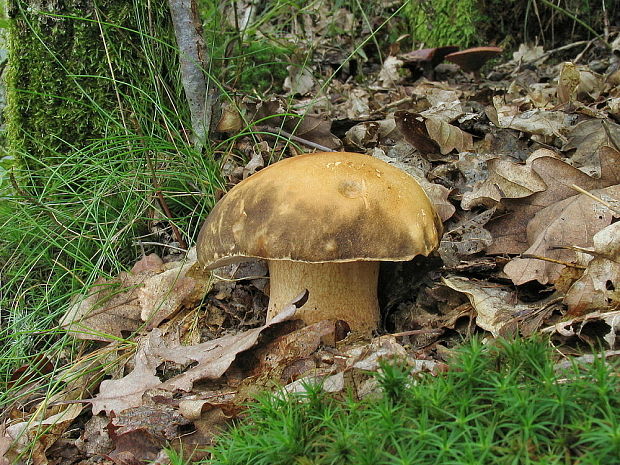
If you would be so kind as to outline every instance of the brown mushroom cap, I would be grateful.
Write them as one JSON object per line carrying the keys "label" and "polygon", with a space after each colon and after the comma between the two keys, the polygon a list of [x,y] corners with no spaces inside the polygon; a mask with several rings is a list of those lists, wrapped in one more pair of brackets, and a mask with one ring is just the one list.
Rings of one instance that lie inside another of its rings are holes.
{"label": "brown mushroom cap", "polygon": [[231,189],[214,208],[200,231],[197,246],[198,260],[210,270],[251,257],[312,263],[366,261],[406,261],[418,255],[427,255],[438,246],[442,229],[441,221],[424,191],[410,175],[382,161],[367,155],[342,152],[328,152],[302,155],[282,160],[256,173]]}
{"label": "brown mushroom cap", "polygon": [[499,47],[475,47],[446,55],[445,59],[458,65],[462,69],[467,72],[474,72],[479,70],[488,60],[501,54],[503,49]]}
{"label": "brown mushroom cap", "polygon": [[428,48],[415,50],[401,54],[397,57],[403,61],[405,66],[414,66],[418,64],[429,63],[434,67],[435,66],[442,62],[446,55],[453,53],[459,50],[459,47],[455,46],[441,46],[443,47]]}

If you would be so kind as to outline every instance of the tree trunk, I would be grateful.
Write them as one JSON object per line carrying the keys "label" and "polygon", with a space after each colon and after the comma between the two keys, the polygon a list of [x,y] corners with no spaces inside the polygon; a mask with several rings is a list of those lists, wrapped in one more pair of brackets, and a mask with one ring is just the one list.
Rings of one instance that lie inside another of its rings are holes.
{"label": "tree trunk", "polygon": [[[59,0],[52,2],[10,0],[8,9],[10,20],[7,124],[8,149],[29,172],[43,171],[62,162],[62,155],[85,146],[94,139],[126,133],[131,124],[132,111],[126,98],[132,91],[132,86],[151,80],[153,75],[152,59],[141,45],[141,31],[169,44],[174,44],[174,36],[166,0],[138,0],[131,2],[111,0]],[[156,70],[162,75],[175,77],[179,62],[171,63],[168,70]]]}

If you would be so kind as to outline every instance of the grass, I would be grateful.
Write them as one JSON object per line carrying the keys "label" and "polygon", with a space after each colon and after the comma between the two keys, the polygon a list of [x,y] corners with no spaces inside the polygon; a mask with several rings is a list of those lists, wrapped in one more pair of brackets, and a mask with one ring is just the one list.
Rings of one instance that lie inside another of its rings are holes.
{"label": "grass", "polygon": [[218,439],[212,458],[201,463],[214,465],[269,464],[331,465],[340,464],[370,465],[391,464],[395,465],[538,464],[617,465],[620,455],[620,380],[618,370],[599,358],[589,365],[572,367],[562,372],[555,371],[551,349],[541,340],[504,341],[493,347],[486,347],[477,338],[459,348],[446,373],[435,376],[428,374],[410,376],[407,367],[397,363],[385,364],[377,377],[381,390],[380,396],[357,401],[350,395],[340,401],[330,397],[315,386],[303,394],[274,395],[264,394],[249,406],[246,418]]}
{"label": "grass", "polygon": [[[118,56],[125,73],[122,80],[109,75],[88,76],[88,82],[112,82],[113,94],[106,102],[117,102],[117,109],[102,111],[102,105],[83,85],[80,112],[89,105],[88,112],[104,131],[99,137],[84,137],[79,143],[66,141],[57,132],[53,146],[44,142],[50,136],[31,132],[27,126],[20,128],[20,136],[34,149],[12,154],[14,158],[4,165],[11,171],[0,170],[0,349],[0,409],[15,399],[21,383],[9,386],[10,375],[16,367],[29,363],[43,352],[53,361],[55,373],[70,363],[75,353],[74,341],[55,326],[78,295],[83,294],[96,279],[110,277],[128,269],[143,253],[162,252],[175,239],[170,226],[175,225],[184,241],[191,244],[205,216],[215,202],[215,192],[223,188],[223,179],[213,150],[198,151],[188,140],[189,117],[178,74],[174,74],[177,52],[174,46],[163,42],[164,31],[157,31],[142,15],[146,12],[135,2],[138,30],[119,29],[118,33],[131,38],[114,43],[102,36],[111,55]],[[128,41],[134,52],[127,57],[149,56],[138,71],[131,61],[121,62]],[[38,382],[52,391],[61,387],[50,373],[42,375]],[[64,69],[66,82],[83,79],[72,70]],[[41,94],[42,99],[57,103],[62,97]],[[164,212],[158,194],[164,198],[170,214]],[[79,25],[88,19],[65,18]],[[47,156],[38,158],[37,147]]]}

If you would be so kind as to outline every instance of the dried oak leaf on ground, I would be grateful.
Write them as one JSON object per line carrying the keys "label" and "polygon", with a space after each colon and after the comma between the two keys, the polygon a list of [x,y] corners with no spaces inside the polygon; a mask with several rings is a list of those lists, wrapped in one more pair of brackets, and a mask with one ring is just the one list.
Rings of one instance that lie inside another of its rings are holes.
{"label": "dried oak leaf on ground", "polygon": [[283,388],[287,392],[306,392],[307,386],[320,385],[325,392],[353,392],[357,398],[362,398],[368,395],[377,395],[381,390],[376,378],[367,376],[369,372],[375,372],[379,370],[381,361],[397,360],[406,363],[411,369],[411,373],[430,372],[434,374],[444,369],[445,365],[434,360],[424,360],[413,357],[396,339],[394,335],[385,335],[373,339],[369,342],[355,343],[340,348],[338,355],[339,364],[335,364],[322,372],[316,372],[288,384]]}
{"label": "dried oak leaf on ground", "polygon": [[406,141],[412,145],[423,154],[435,154],[439,152],[443,155],[447,154],[456,149],[458,152],[469,151],[473,149],[473,139],[471,135],[463,131],[459,128],[442,120],[429,117],[425,117],[420,114],[403,111],[396,111],[394,116],[397,127],[401,132]]}
{"label": "dried oak leaf on ground", "polygon": [[599,231],[593,238],[593,257],[581,278],[574,282],[565,296],[564,301],[568,306],[570,315],[576,316],[595,309],[619,308],[620,304],[620,222],[616,222]]}
{"label": "dried oak leaf on ground", "polygon": [[111,419],[107,429],[114,448],[108,455],[116,464],[123,464],[123,460],[133,459],[140,463],[155,459],[160,451],[168,442],[178,438],[180,426],[188,425],[190,422],[174,409],[166,406],[158,405],[157,407],[143,406],[125,410]]}
{"label": "dried oak leaf on ground", "polygon": [[475,281],[455,276],[442,278],[443,284],[456,291],[466,294],[476,313],[476,325],[489,332],[495,337],[504,336],[516,329],[515,323],[518,312],[527,311],[531,307],[519,303],[514,292],[506,286],[492,283]]}
{"label": "dried oak leaf on ground", "polygon": [[39,420],[35,418],[30,420],[14,424],[6,428],[5,436],[11,440],[10,448],[5,454],[13,460],[20,454],[32,447],[31,452],[32,462],[36,465],[45,465],[49,462],[46,456],[46,451],[62,436],[69,427],[73,421],[82,411],[84,406],[80,404],[72,404],[65,406],[58,412],[46,418]]}
{"label": "dried oak leaf on ground", "polygon": [[4,426],[0,425],[0,465],[9,465],[10,463],[8,456],[8,454],[12,442],[11,438],[5,435],[6,434]]}
{"label": "dried oak leaf on ground", "polygon": [[596,346],[601,338],[606,341],[610,348],[613,349],[620,347],[620,311],[602,312],[595,311],[572,319],[560,322],[552,326],[545,328],[540,332],[554,334],[567,338],[577,337],[592,346]]}
{"label": "dried oak leaf on ground", "polygon": [[[113,411],[118,413],[128,408],[142,406],[142,396],[147,390],[155,388],[177,391],[190,391],[195,381],[206,379],[217,379],[223,375],[240,352],[247,350],[255,345],[261,333],[267,328],[294,317],[296,306],[291,305],[263,326],[240,333],[189,346],[176,345],[166,348],[161,337],[161,331],[154,328],[142,342],[135,358],[135,367],[128,375],[116,380],[106,380],[101,383],[99,394],[92,399],[93,415],[105,410],[108,415]],[[156,368],[165,361],[171,361],[180,365],[197,361],[197,365],[163,383],[156,375]]]}
{"label": "dried oak leaf on ground", "polygon": [[[562,151],[576,150],[570,156],[571,162],[583,171],[595,177],[601,177],[601,172],[606,155],[606,151],[613,150],[611,147],[620,147],[620,125],[614,123],[608,120],[594,119],[583,121],[572,127],[567,136],[568,142],[562,147]],[[608,167],[616,170],[616,175],[620,180],[620,164],[613,167]]]}
{"label": "dried oak leaf on ground", "polygon": [[547,155],[552,152],[542,149],[538,150],[531,155],[532,159],[529,163],[533,171],[538,174],[548,187],[543,191],[535,193],[530,196],[520,199],[503,199],[500,204],[506,209],[502,215],[488,223],[487,228],[492,235],[494,241],[486,252],[490,254],[521,254],[530,247],[527,231],[529,221],[541,210],[555,203],[576,195],[573,184],[587,191],[608,187],[619,183],[620,179],[618,171],[620,164],[620,151],[609,148],[601,153],[601,178],[594,178],[586,174],[556,157]]}
{"label": "dried oak leaf on ground", "polygon": [[165,264],[154,254],[145,257],[136,263],[129,273],[120,273],[118,277],[108,280],[98,280],[91,288],[90,293],[86,296],[80,296],[60,321],[60,325],[67,328],[77,338],[82,339],[108,341],[123,337],[122,332],[133,332],[146,322],[151,326],[156,326],[183,306],[191,306],[203,298],[210,286],[209,280],[204,276],[189,276],[196,263],[195,249],[192,249],[185,260]]}
{"label": "dried oak leaf on ground", "polygon": [[[537,212],[527,226],[527,236],[530,247],[525,251],[526,255],[546,258],[567,263],[573,262],[577,258],[575,250],[564,248],[569,246],[588,247],[592,245],[593,236],[612,222],[613,212],[607,207],[596,200],[584,194],[579,194],[555,203]],[[515,258],[505,266],[504,271],[513,282],[517,285],[530,281],[536,280],[542,284],[553,283],[560,275],[563,264],[538,258]],[[590,192],[604,200],[620,199],[620,185],[616,185]]]}
{"label": "dried oak leaf on ground", "polygon": [[492,208],[477,214],[469,212],[465,212],[460,216],[460,220],[454,224],[448,224],[440,243],[439,253],[446,267],[455,266],[473,255],[486,249],[492,242],[492,236],[484,227],[496,210]]}
{"label": "dried oak leaf on ground", "polygon": [[541,177],[533,170],[529,164],[524,165],[499,158],[494,158],[487,161],[488,175],[487,179],[475,185],[473,190],[463,194],[461,205],[463,209],[468,210],[476,206],[483,205],[489,207],[496,206],[503,198],[522,198],[544,190],[548,187]]}
{"label": "dried oak leaf on ground", "polygon": [[142,405],[142,395],[148,390],[156,387],[160,385],[162,381],[155,375],[157,367],[161,362],[150,355],[148,351],[148,345],[139,347],[134,360],[134,369],[127,375],[122,378],[115,380],[105,380],[101,382],[99,392],[92,401],[92,406],[93,416],[105,410],[109,416],[112,412],[119,413],[126,409]]}
{"label": "dried oak leaf on ground", "polygon": [[487,117],[498,127],[503,128],[508,128],[539,136],[554,137],[558,137],[563,140],[565,138],[563,134],[567,132],[571,124],[577,117],[561,111],[551,111],[539,109],[534,109],[522,112],[518,105],[511,103],[505,103],[503,97],[496,95],[493,99],[494,106],[486,108]]}
{"label": "dried oak leaf on ground", "polygon": [[534,333],[548,319],[562,300],[553,295],[535,303],[524,303],[519,301],[512,287],[489,282],[471,280],[455,276],[450,276],[442,279],[443,283],[451,289],[466,294],[475,312],[475,322],[477,326],[491,333],[494,337],[503,336],[519,333],[526,337]]}
{"label": "dried oak leaf on ground", "polygon": [[428,117],[425,122],[429,137],[435,141],[439,145],[441,154],[445,155],[455,150],[459,152],[469,151],[473,150],[473,139],[472,135],[453,125],[439,119]]}

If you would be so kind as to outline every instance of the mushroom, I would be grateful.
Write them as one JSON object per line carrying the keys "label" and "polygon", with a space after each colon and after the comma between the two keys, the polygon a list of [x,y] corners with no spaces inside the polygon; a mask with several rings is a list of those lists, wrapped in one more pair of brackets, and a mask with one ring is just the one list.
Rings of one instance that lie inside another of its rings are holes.
{"label": "mushroom", "polygon": [[[421,74],[428,79],[434,79],[434,68],[443,61],[445,56],[459,50],[458,46],[442,46],[444,47],[428,48],[415,50],[399,55],[399,59],[403,62],[403,66],[411,71],[414,79],[417,79]],[[418,73],[419,69],[421,69],[421,73]]]}
{"label": "mushroom", "polygon": [[445,55],[445,59],[458,65],[462,70],[476,74],[479,70],[488,60],[501,54],[503,50],[499,47],[475,47]]}
{"label": "mushroom", "polygon": [[267,259],[270,275],[270,296],[267,318],[271,319],[302,292],[308,289],[308,300],[297,312],[306,325],[326,319],[345,320],[353,331],[367,333],[377,328],[379,317],[377,286],[380,261],[407,261],[418,255],[427,255],[438,247],[442,230],[442,223],[425,192],[409,174],[369,155],[341,152],[326,152],[302,155],[282,160],[256,173],[233,187],[213,208],[199,234],[197,245],[198,260],[208,270],[253,258]]}

